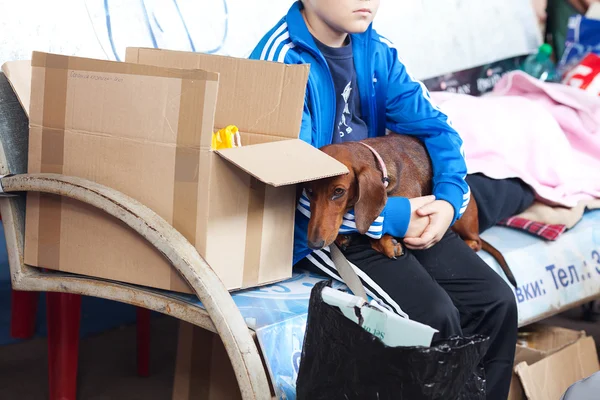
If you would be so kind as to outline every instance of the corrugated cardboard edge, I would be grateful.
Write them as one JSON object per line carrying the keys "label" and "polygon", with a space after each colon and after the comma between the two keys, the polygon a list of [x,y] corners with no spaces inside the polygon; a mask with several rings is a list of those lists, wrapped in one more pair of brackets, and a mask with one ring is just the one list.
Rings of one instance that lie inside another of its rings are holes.
{"label": "corrugated cardboard edge", "polygon": [[[586,360],[585,364],[579,359],[577,375],[578,379],[576,381],[584,378],[600,370],[597,354],[595,342],[593,337],[585,337],[580,340],[545,358],[530,366],[525,362],[519,363],[515,368],[515,372],[519,377],[527,398],[531,400],[546,400],[544,388],[540,386],[539,379],[535,379],[540,376],[540,370],[544,370],[544,379],[548,378],[548,372],[553,362],[557,358],[569,356],[577,356],[583,354],[587,355],[591,358]],[[561,389],[563,393],[553,393],[557,399],[567,390],[570,385],[576,382],[571,382]]]}
{"label": "corrugated cardboard edge", "polygon": [[2,70],[6,76],[27,116],[29,117],[29,113],[31,92],[31,75],[32,73],[31,60],[20,60],[18,61],[13,61],[5,62],[2,66]]}
{"label": "corrugated cardboard edge", "polygon": [[245,266],[242,278],[242,286],[249,286],[258,282],[260,266],[262,236],[263,230],[263,224],[266,189],[265,184],[251,180],[249,188],[249,198],[247,216],[248,214],[246,230],[247,234],[244,252],[245,252]]}

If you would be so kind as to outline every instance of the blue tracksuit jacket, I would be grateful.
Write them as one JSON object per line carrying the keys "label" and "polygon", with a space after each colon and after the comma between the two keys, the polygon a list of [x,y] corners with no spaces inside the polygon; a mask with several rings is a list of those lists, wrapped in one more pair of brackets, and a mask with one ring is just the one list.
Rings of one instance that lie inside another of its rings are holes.
{"label": "blue tracksuit jacket", "polygon": [[[431,102],[429,93],[422,83],[412,78],[400,60],[397,51],[390,42],[371,27],[364,33],[351,35],[356,73],[361,103],[362,118],[368,124],[369,137],[384,136],[386,127],[394,132],[416,136],[423,141],[431,157],[433,169],[433,194],[439,199],[448,201],[455,210],[453,224],[465,211],[470,198],[470,191],[465,179],[467,173],[461,139],[444,114]],[[302,3],[298,1],[292,5],[289,11],[262,39],[253,51],[249,58],[293,64],[306,63],[311,64],[306,94],[300,139],[318,148],[331,143],[335,120],[336,98],[333,81],[326,61],[317,47],[301,15]],[[403,237],[408,227],[411,212],[408,198],[390,197],[374,231]],[[294,264],[312,252],[307,246],[307,231],[309,211],[300,203],[296,215],[294,254]]]}

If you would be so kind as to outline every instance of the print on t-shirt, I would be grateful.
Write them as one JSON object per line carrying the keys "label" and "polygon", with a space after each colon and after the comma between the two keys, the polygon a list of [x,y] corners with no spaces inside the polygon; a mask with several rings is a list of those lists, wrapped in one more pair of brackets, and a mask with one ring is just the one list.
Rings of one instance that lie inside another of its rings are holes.
{"label": "print on t-shirt", "polygon": [[365,122],[361,119],[360,104],[360,97],[357,88],[357,81],[352,49],[351,43],[339,48],[333,48],[325,45],[314,39],[321,51],[329,67],[331,74],[336,94],[335,115],[335,123],[333,127],[332,138],[332,143],[338,143],[346,141],[355,141],[365,139],[368,135],[368,130]]}
{"label": "print on t-shirt", "polygon": [[349,116],[349,120],[353,119],[350,111],[348,103],[352,89],[351,84],[353,83],[349,81],[341,95],[344,102],[344,106],[340,121],[338,125],[339,135],[340,138],[344,138],[345,135],[352,133],[353,128],[346,123],[346,116]]}

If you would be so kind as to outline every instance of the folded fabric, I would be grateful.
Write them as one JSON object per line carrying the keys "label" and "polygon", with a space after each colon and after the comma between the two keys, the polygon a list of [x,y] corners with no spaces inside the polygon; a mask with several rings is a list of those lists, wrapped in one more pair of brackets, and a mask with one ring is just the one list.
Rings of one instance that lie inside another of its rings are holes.
{"label": "folded fabric", "polygon": [[555,241],[566,231],[567,227],[563,225],[544,224],[539,222],[532,221],[527,219],[515,216],[515,217],[508,218],[499,222],[498,225],[525,231],[526,232],[550,241]]}
{"label": "folded fabric", "polygon": [[537,201],[524,211],[516,216],[517,217],[543,224],[554,225],[564,225],[568,229],[573,228],[582,218],[586,210],[600,209],[600,200],[598,199],[580,201],[576,206],[571,208],[559,207],[553,207]]}
{"label": "folded fabric", "polygon": [[564,85],[541,82],[519,71],[515,71],[504,75],[491,94],[479,97],[443,92],[432,92],[432,99],[450,118],[452,123],[463,139],[466,160],[469,173],[482,173],[492,178],[499,179],[519,177],[533,188],[539,200],[547,204],[574,207],[581,201],[600,197],[600,98],[588,94],[582,90]]}
{"label": "folded fabric", "polygon": [[523,212],[515,216],[500,221],[498,225],[520,230],[537,236],[546,240],[553,241],[558,239],[563,233],[572,228],[580,221],[586,210],[600,209],[600,199],[580,201],[574,208],[556,207],[550,206],[537,201]]}

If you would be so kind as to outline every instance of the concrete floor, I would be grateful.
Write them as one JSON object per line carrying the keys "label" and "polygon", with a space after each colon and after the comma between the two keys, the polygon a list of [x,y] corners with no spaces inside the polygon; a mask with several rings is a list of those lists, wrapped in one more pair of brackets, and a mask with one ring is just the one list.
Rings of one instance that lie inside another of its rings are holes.
{"label": "concrete floor", "polygon": [[[163,316],[152,319],[151,368],[151,376],[147,378],[139,378],[136,374],[135,326],[130,326],[83,339],[80,345],[80,362],[78,386],[78,400],[167,400],[171,398],[174,371],[178,322],[172,318]],[[47,400],[47,352],[45,339],[36,339],[22,343],[0,347],[0,399],[13,400]],[[600,322],[581,322],[581,309],[578,308],[545,321],[544,323],[582,330],[595,337],[597,343],[600,343]]]}
{"label": "concrete floor", "polygon": [[[78,399],[85,400],[166,400],[171,398],[175,362],[178,322],[174,318],[160,316],[152,319],[151,356],[151,376],[147,378],[138,378],[136,368],[136,335],[135,326],[130,326],[83,339],[80,343],[79,374],[78,381]],[[27,342],[0,347],[0,400],[47,400],[47,349],[45,339],[35,339]]]}

